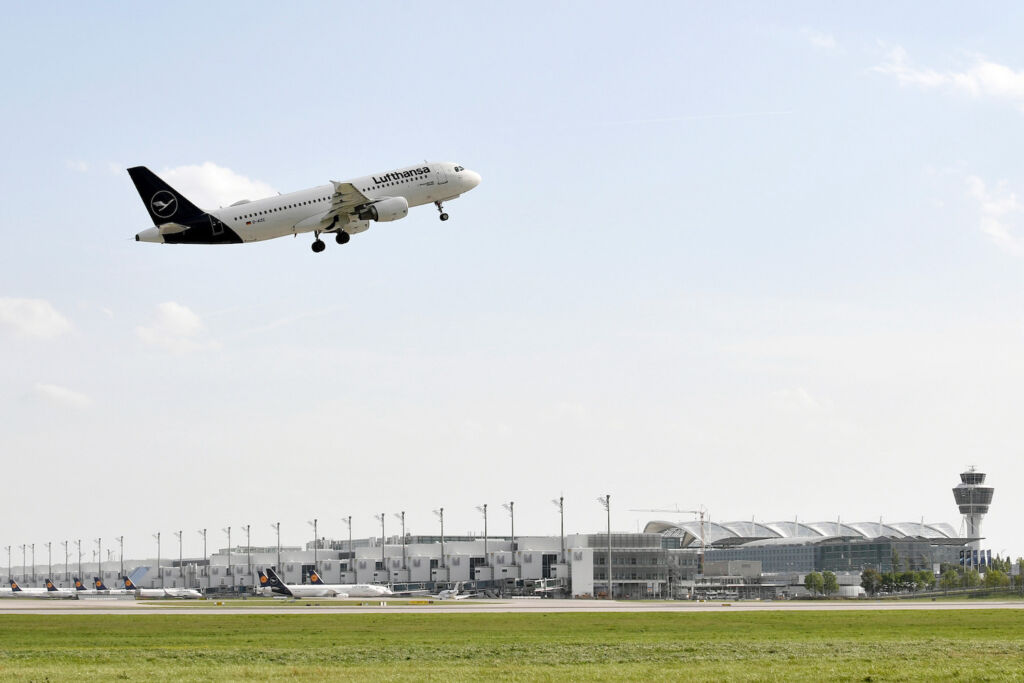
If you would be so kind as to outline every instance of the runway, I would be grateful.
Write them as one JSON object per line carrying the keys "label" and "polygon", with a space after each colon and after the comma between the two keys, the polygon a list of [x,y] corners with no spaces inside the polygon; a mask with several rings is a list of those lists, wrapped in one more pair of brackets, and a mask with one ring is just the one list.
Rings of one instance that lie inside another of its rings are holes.
{"label": "runway", "polygon": [[1024,601],[826,601],[645,602],[592,600],[504,600],[435,602],[424,605],[395,604],[385,600],[359,604],[337,604],[328,599],[291,601],[273,603],[253,600],[249,606],[240,600],[218,606],[214,601],[168,603],[164,602],[157,604],[145,601],[81,601],[65,600],[43,601],[11,599],[0,601],[0,615],[150,615],[173,614],[199,615],[344,614],[433,614],[540,613],[689,613],[712,612],[793,612],[850,611],[1024,609]]}

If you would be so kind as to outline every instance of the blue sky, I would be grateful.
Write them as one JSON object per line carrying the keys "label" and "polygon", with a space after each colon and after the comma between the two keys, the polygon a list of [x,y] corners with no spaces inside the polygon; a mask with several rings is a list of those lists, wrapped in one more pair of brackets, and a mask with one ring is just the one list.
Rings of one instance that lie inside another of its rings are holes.
{"label": "blue sky", "polygon": [[[372,534],[374,512],[407,510],[412,532],[433,530],[432,508],[445,505],[455,532],[479,529],[475,505],[516,499],[520,531],[552,534],[559,520],[548,500],[565,492],[568,529],[590,531],[604,523],[596,495],[612,493],[614,526],[633,530],[650,516],[627,508],[706,505],[713,519],[959,520],[949,490],[968,463],[988,471],[997,495],[985,531],[992,549],[1024,553],[1012,525],[1024,512],[1020,491],[1024,220],[1020,203],[1024,70],[1017,5],[857,4],[520,3],[501,8],[484,5],[198,3],[169,7],[12,8],[0,32],[5,79],[0,237],[0,452],[30,479],[0,482],[6,520],[2,544],[125,534],[128,553],[148,553],[151,532],[250,523],[270,540],[274,520],[297,542],[314,516],[328,535],[343,535],[341,516],[351,514]],[[143,163],[207,206],[413,164],[420,159],[457,161],[483,175],[483,185],[450,205],[447,224],[426,207],[314,256],[305,237],[228,247],[157,246],[130,241],[149,221],[124,168]]]}

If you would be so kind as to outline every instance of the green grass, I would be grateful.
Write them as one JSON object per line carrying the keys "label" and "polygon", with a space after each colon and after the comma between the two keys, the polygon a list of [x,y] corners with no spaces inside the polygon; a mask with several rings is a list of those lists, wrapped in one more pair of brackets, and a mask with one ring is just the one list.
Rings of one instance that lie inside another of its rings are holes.
{"label": "green grass", "polygon": [[460,679],[547,680],[731,679],[736,680],[1024,680],[1024,611],[1012,610],[924,611],[674,613],[444,614],[361,615],[351,614],[270,615],[0,615],[0,678],[17,680],[110,679],[299,679],[446,680]]}

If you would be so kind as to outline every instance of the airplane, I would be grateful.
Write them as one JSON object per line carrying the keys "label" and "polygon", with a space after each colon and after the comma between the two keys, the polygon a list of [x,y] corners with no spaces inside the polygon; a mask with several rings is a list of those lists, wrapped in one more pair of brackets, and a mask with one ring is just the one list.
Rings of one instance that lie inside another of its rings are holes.
{"label": "airplane", "polygon": [[44,584],[49,596],[53,598],[68,599],[77,598],[76,591],[70,588],[59,588],[48,578],[46,578]]}
{"label": "airplane", "polygon": [[425,162],[379,174],[360,177],[254,201],[243,199],[225,208],[203,211],[144,166],[136,166],[127,170],[155,226],[137,233],[134,240],[142,242],[188,244],[223,244],[253,242],[302,233],[314,233],[312,249],[316,254],[324,251],[326,244],[320,238],[321,233],[333,233],[338,244],[346,244],[352,235],[368,230],[370,221],[388,222],[404,218],[411,207],[434,203],[442,221],[449,219],[443,205],[474,188],[481,182],[480,174],[452,162]]}
{"label": "airplane", "polygon": [[199,599],[203,595],[197,590],[185,588],[143,588],[136,586],[132,579],[127,576],[123,578],[125,590],[134,592],[137,598],[154,599],[152,598]]}
{"label": "airplane", "polygon": [[77,577],[73,577],[73,584],[78,596],[103,595],[121,595],[134,594],[134,591],[130,591],[125,589],[111,589],[106,586],[100,577],[94,577],[93,582],[94,588],[86,588],[84,583]]}
{"label": "airplane", "polygon": [[314,571],[310,575],[310,581],[312,585],[322,586],[336,591],[340,594],[343,593],[350,597],[386,597],[394,595],[392,591],[385,586],[370,584],[325,584],[322,580],[318,573]]}
{"label": "airplane", "polygon": [[18,598],[37,598],[48,599],[61,598],[65,599],[75,597],[74,592],[68,589],[59,589],[47,578],[44,588],[37,588],[31,587],[21,588],[14,579],[10,579],[10,583],[11,597]]}
{"label": "airplane", "polygon": [[462,583],[458,582],[453,589],[446,589],[441,591],[437,594],[429,597],[441,600],[462,600],[477,597],[480,593],[461,593]]}
{"label": "airplane", "polygon": [[266,570],[266,575],[273,592],[297,598],[326,597],[348,597],[346,593],[335,591],[330,587],[322,584],[317,586],[312,585],[292,584],[285,584],[273,569],[268,567]]}

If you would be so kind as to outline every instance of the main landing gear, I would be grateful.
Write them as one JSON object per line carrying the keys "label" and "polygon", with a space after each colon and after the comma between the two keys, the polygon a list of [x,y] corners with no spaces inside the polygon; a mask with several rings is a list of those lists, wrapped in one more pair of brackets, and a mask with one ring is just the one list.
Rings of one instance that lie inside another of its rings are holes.
{"label": "main landing gear", "polygon": [[[314,253],[319,253],[325,251],[326,245],[324,241],[319,238],[320,231],[315,231],[316,240],[312,243],[311,248]],[[342,230],[337,232],[335,235],[335,239],[338,244],[344,244],[348,243],[350,239],[350,235],[346,232]]]}
{"label": "main landing gear", "polygon": [[324,251],[326,247],[325,243],[319,238],[320,231],[315,231],[314,233],[316,238],[314,242],[312,243],[311,248],[314,253],[319,253]]}
{"label": "main landing gear", "polygon": [[440,214],[439,217],[441,221],[445,221],[449,218],[448,214],[444,212],[443,203],[439,200],[434,202]]}

